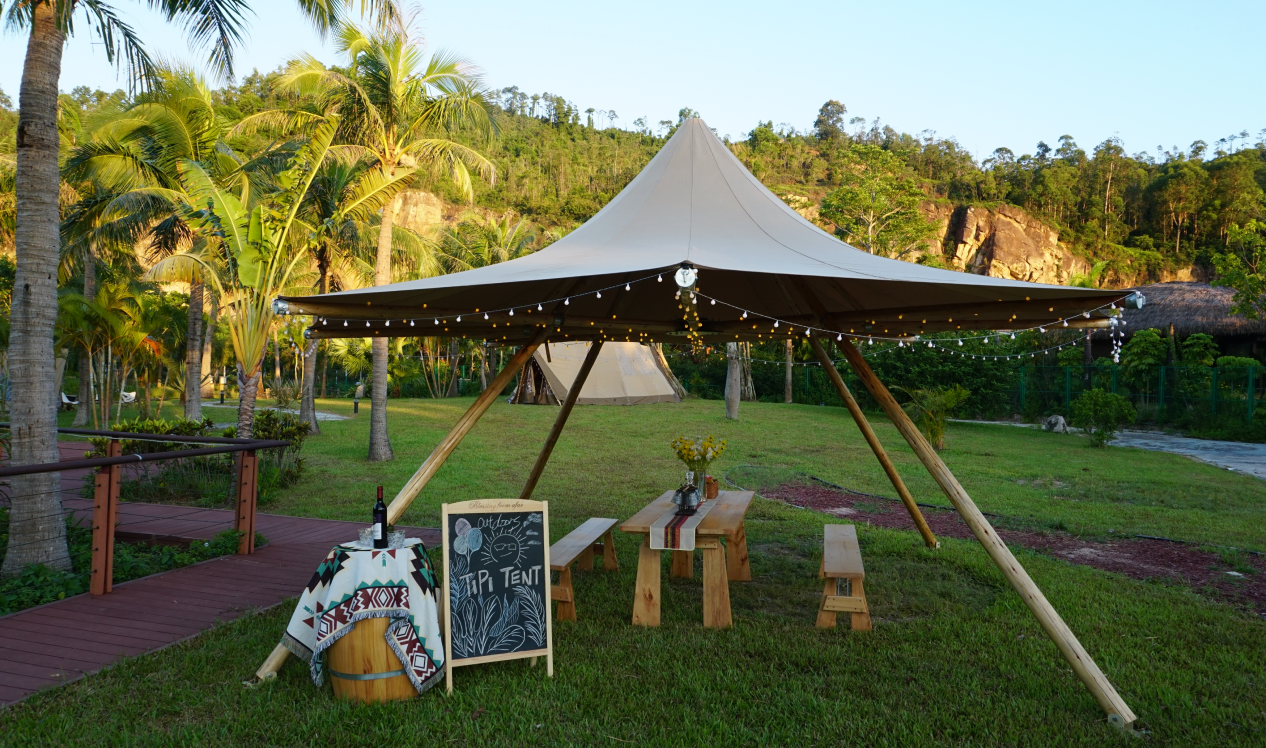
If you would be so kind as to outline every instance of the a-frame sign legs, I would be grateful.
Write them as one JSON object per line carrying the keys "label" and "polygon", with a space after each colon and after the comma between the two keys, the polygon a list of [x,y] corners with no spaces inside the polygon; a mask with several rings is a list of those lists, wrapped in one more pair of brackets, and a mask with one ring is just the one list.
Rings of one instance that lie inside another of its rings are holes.
{"label": "a-frame sign legs", "polygon": [[893,485],[928,547],[933,548],[939,547],[939,543],[889,457],[856,401],[847,387],[817,335],[809,338],[812,349],[831,379],[862,434],[874,453]]}
{"label": "a-frame sign legs", "polygon": [[1015,589],[1074,671],[1092,694],[1107,715],[1109,722],[1122,728],[1130,728],[1136,717],[1062,619],[985,518],[967,493],[872,370],[861,353],[846,339],[840,346],[851,366],[925,466],[1007,579]]}
{"label": "a-frame sign legs", "polygon": [[586,356],[570,388],[547,438],[519,497],[520,500],[529,500],[539,480],[591,370],[594,365],[603,345],[603,340],[596,340],[591,343]]}
{"label": "a-frame sign legs", "polygon": [[[473,427],[548,335],[548,327],[541,327],[533,336],[512,358],[433,451],[388,507],[388,524],[395,524],[407,508]],[[257,672],[255,678],[259,681],[274,677],[289,656],[289,652],[283,644],[278,644],[266,659]]]}

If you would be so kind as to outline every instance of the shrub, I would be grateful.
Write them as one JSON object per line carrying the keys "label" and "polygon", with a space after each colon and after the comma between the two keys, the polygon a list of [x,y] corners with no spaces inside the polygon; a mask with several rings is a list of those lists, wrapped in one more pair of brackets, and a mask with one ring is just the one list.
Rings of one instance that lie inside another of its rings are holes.
{"label": "shrub", "polygon": [[[310,432],[309,423],[301,421],[293,414],[270,409],[261,409],[256,412],[252,433],[253,439],[290,441],[292,446],[282,449],[270,449],[261,451],[261,472],[259,483],[261,503],[265,503],[269,489],[292,485],[298,480],[303,468],[303,460],[300,455],[301,449]],[[222,436],[235,439],[238,429],[235,424],[223,430]]]}
{"label": "shrub", "polygon": [[1110,441],[1122,423],[1132,421],[1136,414],[1134,406],[1124,397],[1098,389],[1092,389],[1085,392],[1072,402],[1072,421],[1074,425],[1089,431],[1092,446],[1103,447]]}
{"label": "shrub", "polygon": [[1229,356],[1221,356],[1216,359],[1216,366],[1219,368],[1261,368],[1263,363],[1253,358],[1227,355]]}
{"label": "shrub", "polygon": [[949,388],[904,390],[912,399],[902,406],[932,446],[938,450],[944,448],[945,444],[944,434],[946,421],[954,410],[970,398],[971,393],[960,385],[956,384]]}

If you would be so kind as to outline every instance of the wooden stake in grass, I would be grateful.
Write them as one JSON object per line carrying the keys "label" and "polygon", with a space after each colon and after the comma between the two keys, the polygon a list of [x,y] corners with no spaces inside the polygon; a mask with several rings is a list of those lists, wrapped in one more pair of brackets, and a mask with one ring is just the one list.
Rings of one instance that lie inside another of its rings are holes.
{"label": "wooden stake in grass", "polygon": [[847,387],[817,335],[808,339],[815,354],[830,377],[850,413],[893,485],[928,547],[933,548],[939,547],[939,542],[931,530],[917,505],[858,404]]}
{"label": "wooden stake in grass", "polygon": [[519,497],[520,500],[529,500],[539,480],[583,387],[603,345],[603,341],[599,339],[592,342],[580,369],[571,385],[565,400]]}
{"label": "wooden stake in grass", "polygon": [[869,366],[864,357],[847,339],[840,346],[851,366],[928,470],[1007,579],[1016,590],[1040,624],[1107,715],[1109,723],[1128,730],[1137,718],[995,531],[941,459]]}

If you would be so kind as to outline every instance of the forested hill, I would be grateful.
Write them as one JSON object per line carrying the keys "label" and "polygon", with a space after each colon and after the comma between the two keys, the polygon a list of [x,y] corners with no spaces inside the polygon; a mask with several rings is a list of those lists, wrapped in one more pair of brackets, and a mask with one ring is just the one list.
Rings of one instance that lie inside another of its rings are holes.
{"label": "forested hill", "polygon": [[[845,106],[832,100],[821,107],[811,132],[765,122],[728,144],[737,157],[770,188],[803,214],[860,248],[921,263],[1044,282],[1123,286],[1156,280],[1208,277],[1219,253],[1241,254],[1252,263],[1254,249],[1266,246],[1266,229],[1262,225],[1266,179],[1266,130],[1255,139],[1244,131],[1210,143],[1198,140],[1187,148],[1128,153],[1123,142],[1113,138],[1086,149],[1066,134],[1021,155],[1000,147],[980,163],[954,140],[928,131],[913,135],[848,116]],[[499,112],[500,136],[491,146],[481,145],[498,167],[496,183],[476,183],[476,205],[486,213],[514,212],[558,236],[595,214],[645,166],[675,129],[677,122],[635,123],[622,129],[614,112],[580,108],[557,94],[528,95],[511,87],[492,94]],[[274,92],[275,73],[255,73],[217,92],[222,115],[232,120],[262,109],[295,104]],[[877,186],[898,208],[904,199],[907,218],[878,227],[861,218],[857,192]],[[445,200],[449,220],[462,212],[457,190],[442,179],[422,186]],[[12,151],[12,104],[0,97],[0,154]],[[86,109],[121,97],[78,89],[63,101]],[[696,113],[683,108],[678,120]]]}
{"label": "forested hill", "polygon": [[[775,193],[831,231],[837,226],[817,210],[821,200],[856,176],[859,150],[869,145],[894,156],[902,172],[892,177],[912,183],[921,194],[920,210],[930,225],[912,251],[891,250],[886,253],[931,264],[989,273],[988,258],[964,256],[963,248],[988,250],[991,238],[966,236],[986,221],[1015,223],[1030,235],[1047,233],[1061,245],[1054,251],[1039,236],[1026,251],[1056,253],[1052,261],[1066,265],[1062,272],[1029,279],[1120,286],[1171,278],[1209,277],[1215,254],[1253,248],[1255,221],[1263,217],[1266,176],[1266,130],[1255,141],[1246,131],[1212,142],[1198,141],[1183,149],[1128,153],[1123,142],[1113,138],[1086,150],[1067,134],[1055,139],[1055,147],[1039,142],[1031,154],[1016,154],[1002,147],[979,163],[952,138],[902,133],[880,123],[846,119],[844,106],[832,101],[822,107],[811,133],[760,122],[740,140],[727,142],[738,158]],[[639,119],[631,130],[609,126],[608,113],[581,109],[560,97],[547,94],[534,103],[516,89],[505,89],[497,98],[503,114],[501,140],[493,149],[501,178],[495,186],[480,185],[477,203],[493,210],[512,209],[546,227],[574,225],[592,215],[631,180],[666,140],[676,123],[661,122],[655,131]]]}

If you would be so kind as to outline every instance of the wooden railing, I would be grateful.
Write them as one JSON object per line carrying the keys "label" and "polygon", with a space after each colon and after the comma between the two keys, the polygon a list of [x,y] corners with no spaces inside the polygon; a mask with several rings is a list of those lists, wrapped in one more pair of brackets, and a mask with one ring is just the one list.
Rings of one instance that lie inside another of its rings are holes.
{"label": "wooden railing", "polygon": [[[23,475],[58,472],[87,468],[96,470],[93,496],[92,544],[90,594],[97,595],[109,593],[112,589],[114,544],[124,466],[168,460],[236,453],[233,527],[240,533],[237,554],[249,554],[255,551],[256,508],[258,496],[258,450],[290,447],[289,441],[183,436],[59,428],[58,433],[109,438],[105,457],[0,468],[0,478]],[[121,443],[122,439],[212,445],[201,448],[123,455]],[[0,424],[0,429],[8,428],[10,424]]]}

